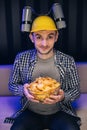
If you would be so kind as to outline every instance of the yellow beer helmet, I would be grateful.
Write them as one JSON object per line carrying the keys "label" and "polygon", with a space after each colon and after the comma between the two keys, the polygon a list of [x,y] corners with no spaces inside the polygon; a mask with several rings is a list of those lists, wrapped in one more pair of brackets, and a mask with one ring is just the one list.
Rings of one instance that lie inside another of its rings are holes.
{"label": "yellow beer helmet", "polygon": [[29,32],[35,32],[43,30],[58,30],[55,23],[52,18],[46,15],[42,16],[38,16],[37,19],[36,17],[32,24],[31,31]]}

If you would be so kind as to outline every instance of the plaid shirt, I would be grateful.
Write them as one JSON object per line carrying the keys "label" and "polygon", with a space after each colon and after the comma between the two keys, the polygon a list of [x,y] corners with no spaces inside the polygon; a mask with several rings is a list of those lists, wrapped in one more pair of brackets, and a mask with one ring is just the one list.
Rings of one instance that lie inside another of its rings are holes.
{"label": "plaid shirt", "polygon": [[[60,76],[61,88],[63,89],[65,93],[65,97],[63,101],[59,102],[60,110],[61,110],[69,114],[76,116],[76,114],[71,104],[80,94],[79,83],[79,77],[77,71],[77,70],[74,59],[70,56],[63,53],[55,50],[54,63],[55,61],[56,68],[57,66],[60,74]],[[35,49],[33,50],[29,50],[18,54],[16,57],[15,62],[14,60],[13,70],[9,80],[9,88],[12,92],[15,95],[24,96],[23,93],[23,86],[25,83],[29,83],[32,82],[32,73],[34,69],[34,67],[37,62],[37,53]]]}

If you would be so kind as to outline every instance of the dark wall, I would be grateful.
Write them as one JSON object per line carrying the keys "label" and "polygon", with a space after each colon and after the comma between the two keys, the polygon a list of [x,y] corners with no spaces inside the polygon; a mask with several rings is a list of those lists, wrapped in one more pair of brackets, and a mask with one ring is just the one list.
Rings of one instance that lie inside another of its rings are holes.
{"label": "dark wall", "polygon": [[25,5],[31,5],[37,13],[47,13],[50,9],[53,3],[56,2],[60,2],[62,5],[66,22],[67,26],[67,28],[63,30],[60,31],[59,40],[55,47],[60,50],[68,54],[73,56],[76,60],[76,61],[85,62],[87,61],[87,1],[85,0],[0,0],[0,64],[12,64],[17,53],[23,51],[27,49],[30,49],[34,47],[32,43],[30,41],[28,37],[28,33],[22,33],[20,30],[21,24],[22,10]]}

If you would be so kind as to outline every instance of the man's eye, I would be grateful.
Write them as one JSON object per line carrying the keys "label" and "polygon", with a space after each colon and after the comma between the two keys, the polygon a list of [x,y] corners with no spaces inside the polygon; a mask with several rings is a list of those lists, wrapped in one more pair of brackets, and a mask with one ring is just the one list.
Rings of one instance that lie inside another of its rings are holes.
{"label": "man's eye", "polygon": [[41,39],[41,37],[36,37],[36,39]]}
{"label": "man's eye", "polygon": [[51,39],[55,38],[52,36],[47,37],[50,39]]}

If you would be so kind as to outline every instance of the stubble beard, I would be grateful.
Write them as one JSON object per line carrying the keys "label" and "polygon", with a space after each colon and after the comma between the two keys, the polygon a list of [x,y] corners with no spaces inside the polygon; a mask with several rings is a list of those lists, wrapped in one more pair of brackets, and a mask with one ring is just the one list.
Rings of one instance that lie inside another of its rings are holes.
{"label": "stubble beard", "polygon": [[46,52],[42,52],[38,49],[36,48],[38,53],[42,55],[47,55],[54,49],[52,48]]}

